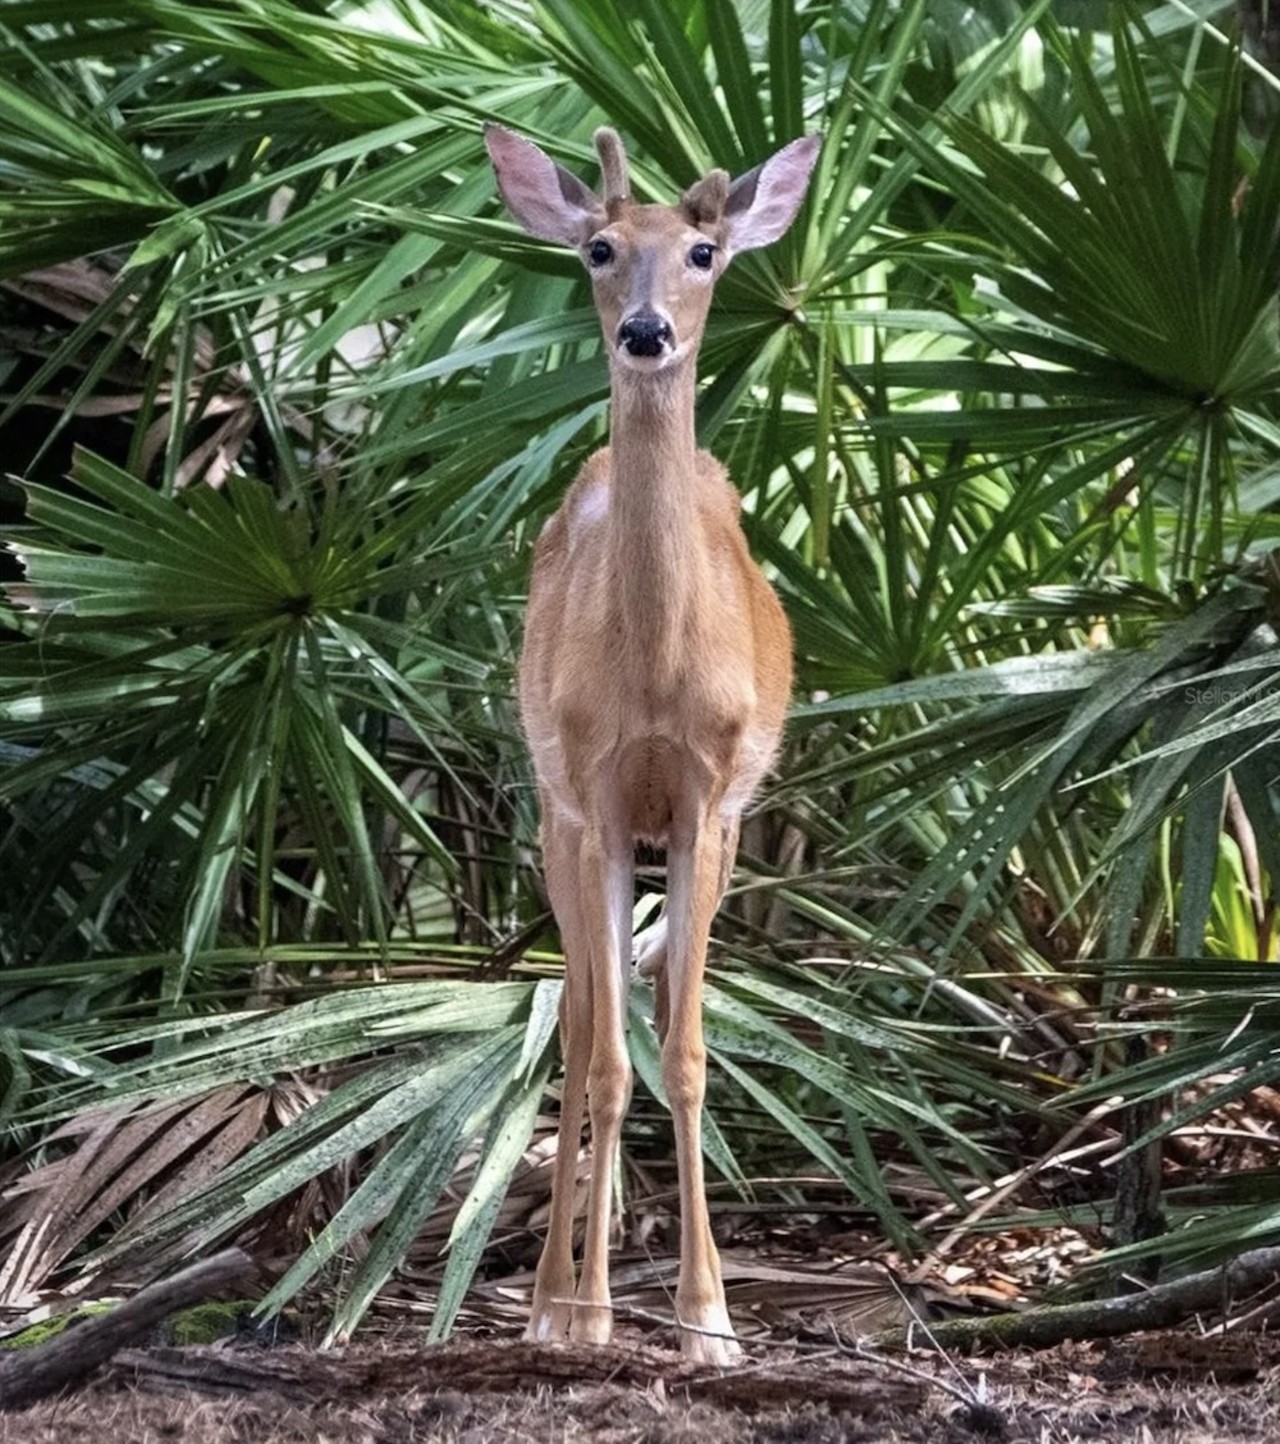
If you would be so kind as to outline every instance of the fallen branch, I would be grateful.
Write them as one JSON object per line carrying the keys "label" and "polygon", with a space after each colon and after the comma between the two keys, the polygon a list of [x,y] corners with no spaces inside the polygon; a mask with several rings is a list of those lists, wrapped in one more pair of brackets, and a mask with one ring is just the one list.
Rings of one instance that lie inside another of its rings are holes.
{"label": "fallen branch", "polygon": [[931,1324],[918,1323],[879,1332],[866,1342],[877,1348],[930,1347],[939,1350],[975,1348],[1052,1347],[1066,1340],[1111,1337],[1179,1324],[1195,1313],[1208,1309],[1226,1311],[1233,1299],[1280,1275],[1280,1247],[1251,1250],[1220,1266],[1129,1295]]}
{"label": "fallen branch", "polygon": [[0,1358],[0,1411],[19,1408],[82,1380],[117,1351],[142,1339],[168,1315],[248,1283],[253,1273],[252,1261],[240,1250],[233,1247],[142,1290],[107,1314],[83,1321],[45,1343],[28,1349],[14,1350]]}
{"label": "fallen branch", "polygon": [[807,1360],[771,1361],[766,1369],[750,1365],[724,1370],[686,1363],[674,1352],[641,1344],[534,1343],[517,1339],[452,1341],[423,1348],[388,1345],[376,1351],[324,1352],[294,1347],[240,1354],[200,1347],[135,1351],[122,1356],[112,1368],[126,1370],[134,1387],[188,1391],[206,1395],[242,1397],[262,1390],[304,1406],[400,1397],[420,1389],[466,1394],[528,1392],[606,1386],[749,1410],[824,1402],[830,1409],[863,1415],[890,1405],[903,1409],[920,1409],[927,1394],[921,1383],[889,1377],[859,1361],[829,1357],[817,1371]]}

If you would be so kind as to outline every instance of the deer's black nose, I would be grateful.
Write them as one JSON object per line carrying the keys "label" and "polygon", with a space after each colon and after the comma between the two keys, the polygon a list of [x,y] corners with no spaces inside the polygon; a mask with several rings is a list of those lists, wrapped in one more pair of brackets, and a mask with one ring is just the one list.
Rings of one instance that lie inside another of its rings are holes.
{"label": "deer's black nose", "polygon": [[652,312],[639,312],[623,322],[619,330],[619,341],[631,355],[650,357],[660,355],[671,340],[671,328],[663,318]]}

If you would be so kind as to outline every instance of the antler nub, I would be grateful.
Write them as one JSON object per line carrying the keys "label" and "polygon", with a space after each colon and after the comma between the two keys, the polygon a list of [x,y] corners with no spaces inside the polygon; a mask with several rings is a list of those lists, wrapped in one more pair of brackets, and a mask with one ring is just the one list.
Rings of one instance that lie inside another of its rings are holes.
{"label": "antler nub", "polygon": [[611,211],[630,200],[627,160],[623,144],[616,131],[608,127],[601,127],[594,133],[594,141],[601,165],[603,186],[603,197],[606,209]]}
{"label": "antler nub", "polygon": [[714,224],[720,220],[726,208],[730,187],[730,178],[727,172],[721,169],[714,169],[688,189],[682,197],[682,204],[694,224]]}

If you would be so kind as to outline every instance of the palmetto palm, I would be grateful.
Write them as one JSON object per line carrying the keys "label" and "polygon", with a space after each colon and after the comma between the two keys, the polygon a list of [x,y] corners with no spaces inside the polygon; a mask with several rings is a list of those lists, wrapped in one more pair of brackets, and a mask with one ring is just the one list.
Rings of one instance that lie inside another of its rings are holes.
{"label": "palmetto palm", "polygon": [[[779,782],[749,832],[707,1027],[721,1069],[707,1148],[725,1178],[745,1190],[761,1125],[808,1152],[909,1249],[915,1224],[885,1157],[952,1206],[1015,1165],[1019,1117],[1071,1122],[1092,1097],[1066,1093],[1097,1033],[1045,1030],[1028,995],[1068,1005],[1120,986],[1130,955],[1274,957],[1274,532],[1278,142],[1256,143],[1239,124],[1246,71],[1202,20],[1162,31],[1065,32],[1037,5],[990,4],[958,31],[927,4],[507,3],[17,2],[5,7],[0,271],[7,279],[4,426],[30,441],[0,696],[4,1107],[32,1142],[76,1110],[189,1100],[300,1068],[341,1069],[323,1098],[256,1147],[212,1114],[176,1188],[141,1218],[158,1249],[246,1226],[321,1170],[364,1149],[372,1161],[275,1297],[373,1231],[334,1325],[350,1329],[475,1141],[482,1159],[457,1223],[436,1329],[447,1329],[535,1119],[547,1076],[557,972],[532,858],[535,816],[508,695],[528,541],[601,431],[607,381],[575,263],[516,235],[495,209],[479,125],[497,118],[585,170],[592,127],[607,118],[628,136],[640,193],[668,196],[713,162],[738,170],[805,128],[826,135],[813,203],[791,238],[729,272],[704,347],[700,431],[743,486],[747,534],[773,571],[795,624],[802,692]],[[1205,1041],[1140,1070],[1134,1090],[1165,1090],[1210,1065]],[[118,1185],[163,1182],[180,1162],[119,1150]],[[640,994],[632,1042],[639,1077],[662,1094]],[[1239,1089],[1271,1076],[1268,1046],[1245,1028]],[[97,1226],[89,1214],[21,1275],[53,1267]],[[1242,961],[1211,979],[1227,1015],[1253,975]],[[1107,1097],[1125,1090],[1102,1039],[1094,1054]],[[82,452],[63,482],[73,434],[113,459]]]}

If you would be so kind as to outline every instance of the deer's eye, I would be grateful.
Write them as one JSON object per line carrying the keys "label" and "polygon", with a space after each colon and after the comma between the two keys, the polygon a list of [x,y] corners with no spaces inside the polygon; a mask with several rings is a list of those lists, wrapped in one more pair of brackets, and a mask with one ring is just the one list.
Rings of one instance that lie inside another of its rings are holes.
{"label": "deer's eye", "polygon": [[603,239],[597,239],[591,243],[588,253],[589,264],[594,267],[600,267],[605,265],[614,257],[614,251],[609,242]]}
{"label": "deer's eye", "polygon": [[705,242],[696,244],[689,253],[689,261],[695,267],[701,269],[710,269],[713,264],[715,249],[714,245]]}

